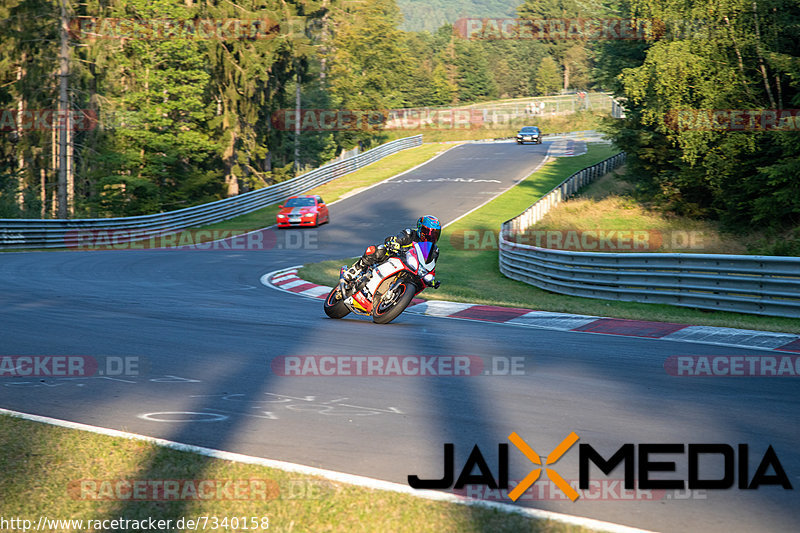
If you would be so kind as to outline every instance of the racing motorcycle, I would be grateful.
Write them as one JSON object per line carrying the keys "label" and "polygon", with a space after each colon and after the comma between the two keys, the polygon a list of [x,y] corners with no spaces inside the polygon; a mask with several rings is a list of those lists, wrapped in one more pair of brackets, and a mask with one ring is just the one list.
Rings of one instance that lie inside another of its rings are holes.
{"label": "racing motorcycle", "polygon": [[389,323],[403,312],[417,294],[429,286],[438,288],[439,282],[435,280],[435,260],[432,256],[433,246],[430,242],[414,242],[408,250],[388,257],[385,261],[369,267],[350,281],[346,281],[344,274],[347,268],[342,266],[338,285],[331,290],[324,303],[325,313],[331,318],[342,318],[351,312],[364,316],[371,316],[374,322],[380,324]]}

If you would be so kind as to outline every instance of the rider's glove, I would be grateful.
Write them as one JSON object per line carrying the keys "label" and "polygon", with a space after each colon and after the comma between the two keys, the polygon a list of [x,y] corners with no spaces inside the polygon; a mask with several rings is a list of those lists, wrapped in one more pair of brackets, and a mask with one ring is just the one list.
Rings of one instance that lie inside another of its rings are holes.
{"label": "rider's glove", "polygon": [[394,254],[398,254],[401,248],[395,237],[390,238],[392,239],[387,240],[385,246],[388,252]]}
{"label": "rider's glove", "polygon": [[441,284],[442,283],[438,280],[434,280],[432,284],[431,285],[434,289],[438,289]]}

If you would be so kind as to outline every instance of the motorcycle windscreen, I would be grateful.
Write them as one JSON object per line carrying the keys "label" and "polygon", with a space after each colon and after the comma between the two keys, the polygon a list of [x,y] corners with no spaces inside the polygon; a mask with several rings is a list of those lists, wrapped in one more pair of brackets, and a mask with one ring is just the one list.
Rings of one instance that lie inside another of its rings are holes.
{"label": "motorcycle windscreen", "polygon": [[417,245],[421,253],[425,263],[429,263],[430,262],[433,249],[433,244],[429,242],[418,242]]}

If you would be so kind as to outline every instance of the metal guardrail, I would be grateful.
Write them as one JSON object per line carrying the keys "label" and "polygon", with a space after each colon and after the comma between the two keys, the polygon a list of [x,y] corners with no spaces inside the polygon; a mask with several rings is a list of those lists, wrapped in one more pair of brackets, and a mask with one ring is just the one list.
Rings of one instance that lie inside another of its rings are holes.
{"label": "metal guardrail", "polygon": [[522,232],[539,221],[554,207],[573,195],[580,189],[591,182],[623,164],[626,158],[626,154],[622,152],[601,162],[577,172],[557,186],[518,216],[504,223],[502,227],[505,232]]}
{"label": "metal guardrail", "polygon": [[74,246],[81,232],[114,231],[114,243],[132,242],[168,232],[222,221],[254,211],[333,180],[396,152],[422,144],[422,134],[392,141],[350,158],[328,164],[298,177],[270,186],[213,202],[169,212],[140,216],[97,219],[0,219],[0,249],[59,248]]}
{"label": "metal guardrail", "polygon": [[508,277],[557,293],[602,299],[666,304],[698,308],[800,318],[800,257],[787,257],[676,253],[606,253],[553,250],[514,242],[515,234],[521,234],[541,219],[552,208],[578,191],[581,187],[620,165],[626,156],[622,153],[573,175],[518,216],[504,223],[499,238],[499,270]]}

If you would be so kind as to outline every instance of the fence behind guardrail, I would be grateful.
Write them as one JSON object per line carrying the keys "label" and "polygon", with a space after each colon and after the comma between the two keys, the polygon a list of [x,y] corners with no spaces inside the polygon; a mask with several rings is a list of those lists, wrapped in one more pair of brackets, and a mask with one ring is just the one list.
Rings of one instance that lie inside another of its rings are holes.
{"label": "fence behind guardrail", "polygon": [[80,232],[114,231],[115,243],[131,242],[167,232],[219,222],[257,210],[340,177],[396,152],[422,144],[422,134],[392,141],[350,158],[334,162],[284,182],[213,202],[170,212],[141,216],[98,219],[0,219],[0,249],[61,248],[71,247]]}
{"label": "fence behind guardrail", "polygon": [[699,308],[788,317],[800,317],[800,257],[786,257],[675,253],[619,253],[579,252],[547,249],[516,242],[523,233],[542,219],[548,211],[577,192],[580,188],[622,164],[626,155],[622,153],[574,174],[522,213],[502,225],[499,242],[499,264],[501,272],[508,277],[557,293],[602,299],[666,304]]}

